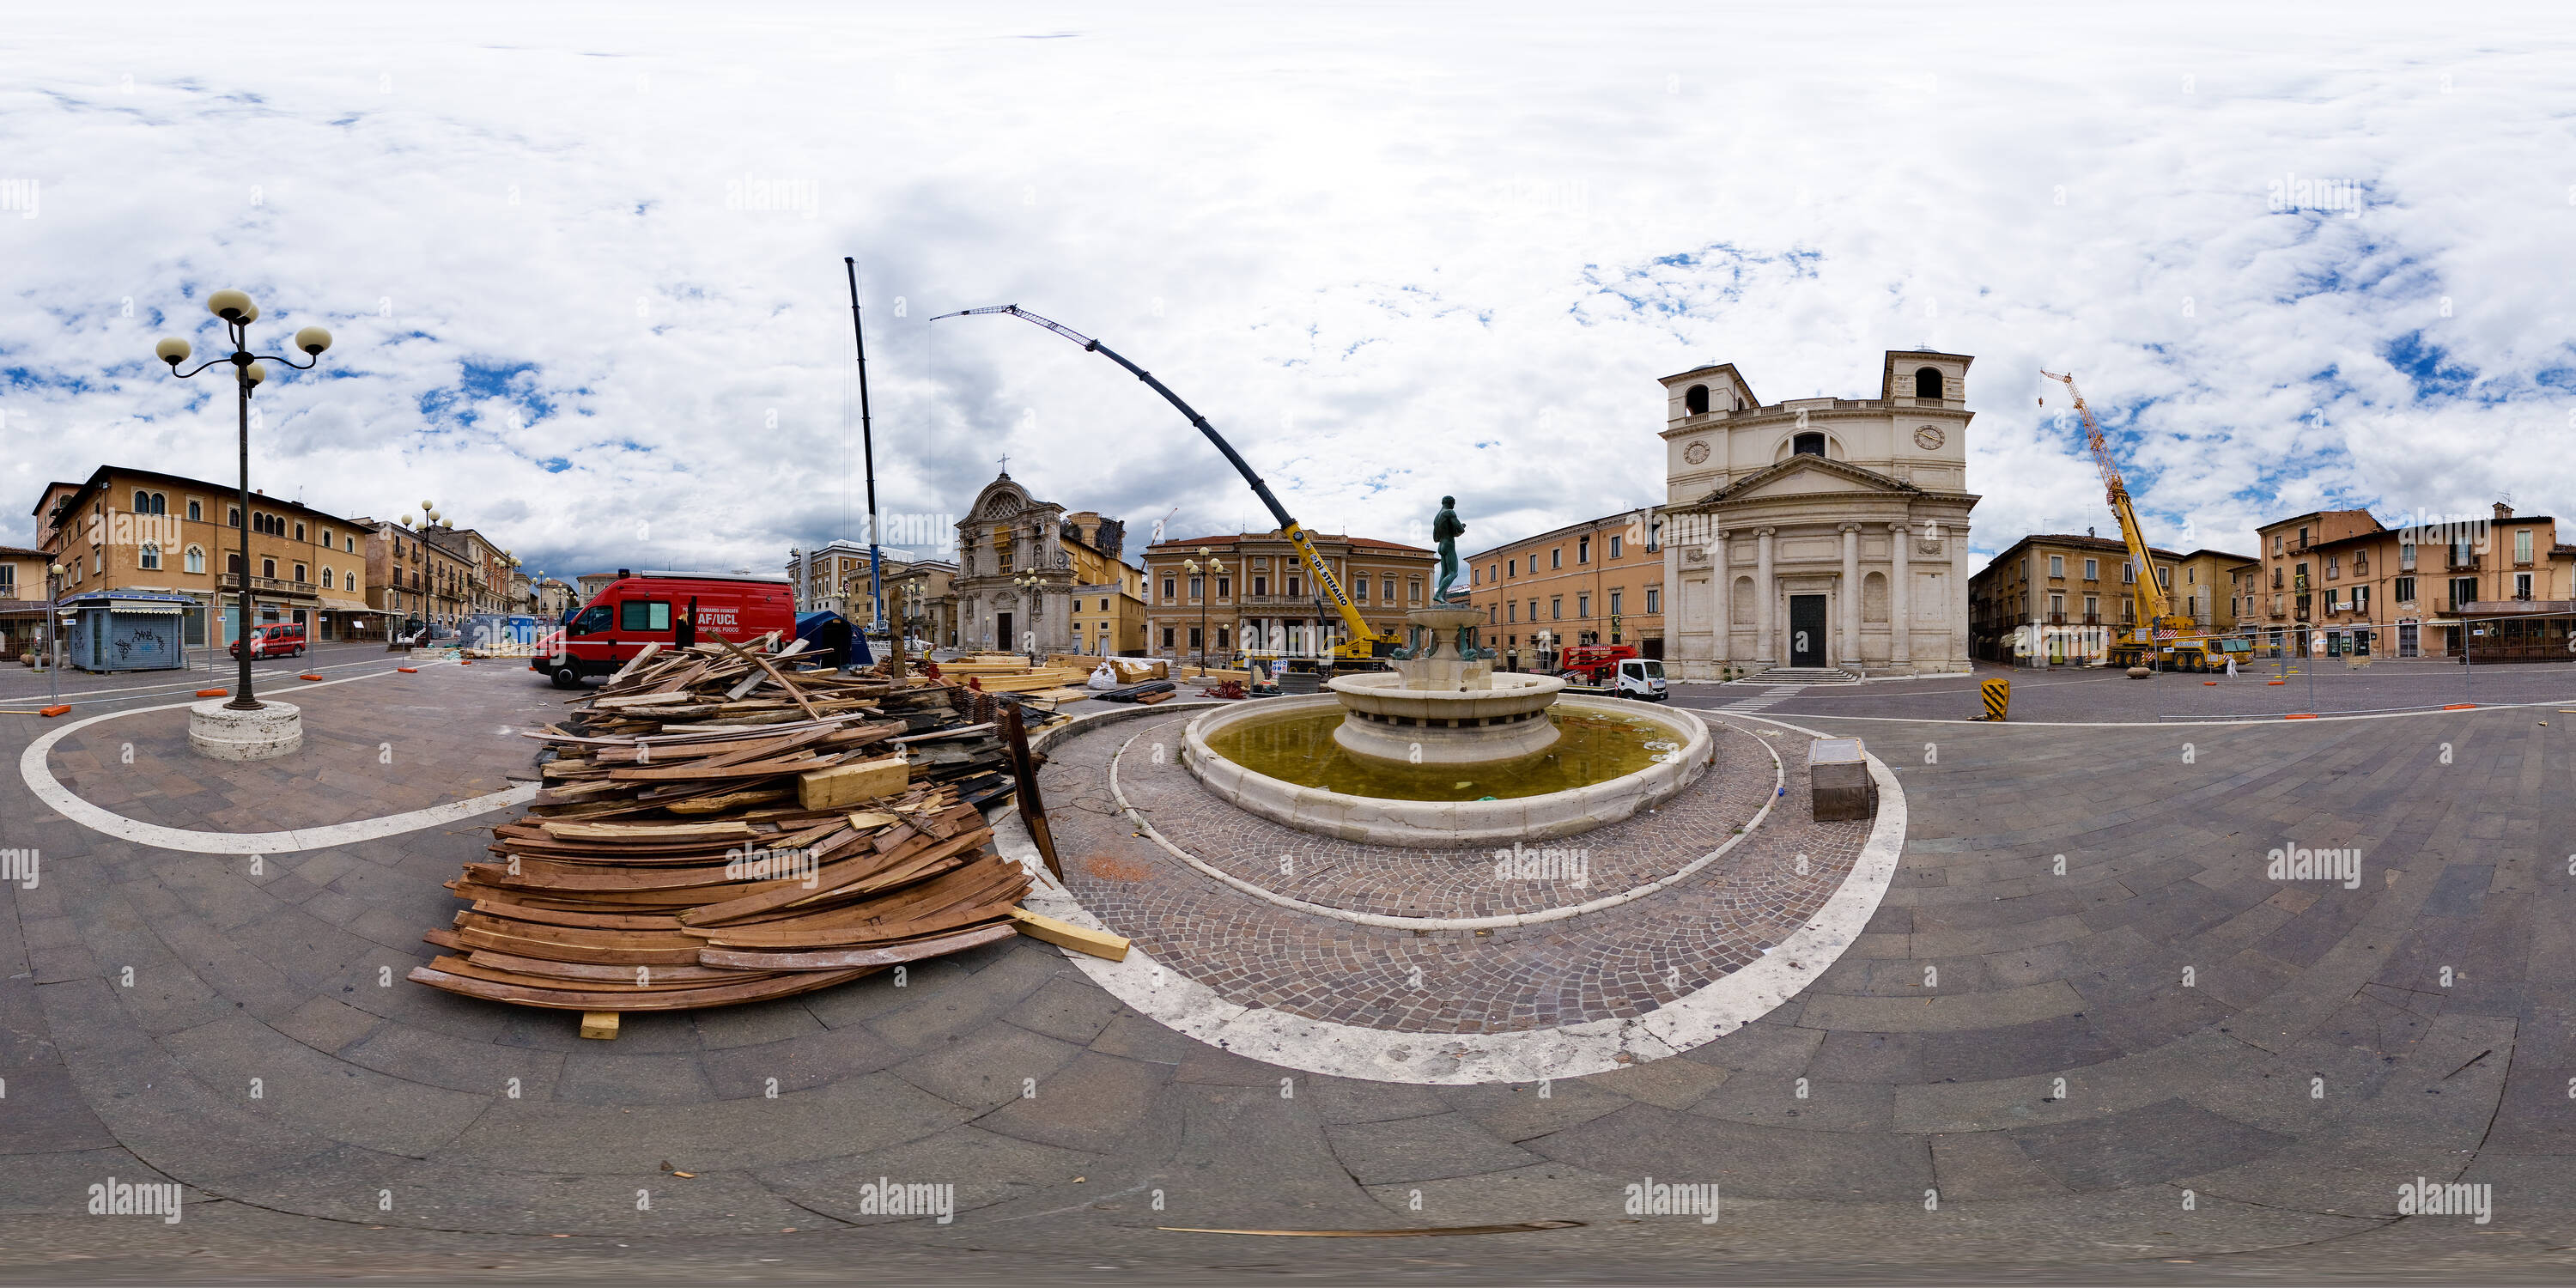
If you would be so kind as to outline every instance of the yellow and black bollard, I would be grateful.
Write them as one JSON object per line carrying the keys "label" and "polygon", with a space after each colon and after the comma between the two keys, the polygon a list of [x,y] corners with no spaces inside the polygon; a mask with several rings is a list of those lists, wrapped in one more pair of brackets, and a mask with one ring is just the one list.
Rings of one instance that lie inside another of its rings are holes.
{"label": "yellow and black bollard", "polygon": [[1985,713],[1980,719],[1988,721],[2001,722],[2006,720],[2009,701],[2010,683],[2009,679],[1996,678],[1984,680],[1979,684]]}

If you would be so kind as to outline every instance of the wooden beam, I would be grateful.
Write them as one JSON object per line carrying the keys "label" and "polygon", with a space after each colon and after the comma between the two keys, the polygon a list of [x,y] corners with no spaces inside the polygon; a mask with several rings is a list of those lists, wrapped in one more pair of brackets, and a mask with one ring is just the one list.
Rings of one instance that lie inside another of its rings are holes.
{"label": "wooden beam", "polygon": [[799,806],[808,810],[834,808],[901,792],[909,782],[910,764],[898,756],[814,770],[799,775]]}
{"label": "wooden beam", "polygon": [[[821,714],[804,695],[801,689],[785,678],[767,658],[749,653],[730,643],[719,638],[718,642],[723,644],[727,650],[757,666],[782,687],[804,711],[809,718],[818,719],[822,718]],[[771,632],[768,638],[774,639],[777,632]]]}
{"label": "wooden beam", "polygon": [[1001,719],[1015,781],[1015,793],[1018,812],[1048,870],[1062,883],[1064,878],[1039,793],[1034,762],[1029,750],[1022,716],[1017,703],[1001,704]]}
{"label": "wooden beam", "polygon": [[1125,960],[1131,946],[1131,940],[1112,934],[1091,930],[1014,906],[1009,911],[1020,932],[1048,942],[1113,961]]}
{"label": "wooden beam", "polygon": [[610,677],[606,684],[612,685],[625,678],[644,662],[658,654],[662,648],[661,642],[648,643],[638,654]]}

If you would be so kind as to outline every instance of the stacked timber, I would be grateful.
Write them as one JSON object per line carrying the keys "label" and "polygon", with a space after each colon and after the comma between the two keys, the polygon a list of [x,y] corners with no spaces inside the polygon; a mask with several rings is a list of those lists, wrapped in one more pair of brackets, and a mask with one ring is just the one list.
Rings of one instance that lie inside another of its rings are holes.
{"label": "stacked timber", "polygon": [[793,655],[720,643],[638,658],[562,722],[526,736],[544,741],[543,788],[523,815],[494,827],[490,861],[471,863],[448,887],[470,904],[425,938],[446,952],[410,975],[416,982],[483,999],[584,1012],[682,1009],[762,1000],[829,986],[900,964],[964,950],[1014,935],[1029,875],[997,854],[978,806],[1011,792],[1014,782],[997,728],[967,723],[951,685],[795,669]]}

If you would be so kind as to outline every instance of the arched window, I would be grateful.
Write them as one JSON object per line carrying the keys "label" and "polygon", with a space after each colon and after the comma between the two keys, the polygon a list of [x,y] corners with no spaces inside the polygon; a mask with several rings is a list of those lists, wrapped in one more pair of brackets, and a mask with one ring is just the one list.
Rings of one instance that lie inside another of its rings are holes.
{"label": "arched window", "polygon": [[322,569],[322,586],[327,589],[335,588],[335,574],[333,569],[327,566]]}
{"label": "arched window", "polygon": [[236,577],[242,572],[242,557],[238,552],[227,553],[227,573]]}
{"label": "arched window", "polygon": [[1685,391],[1685,408],[1686,414],[1695,416],[1707,413],[1710,408],[1710,397],[1708,388],[1704,385],[1693,385]]}
{"label": "arched window", "polygon": [[139,569],[148,570],[158,570],[161,566],[161,553],[158,544],[146,542],[139,546],[137,560]]}
{"label": "arched window", "polygon": [[186,513],[187,519],[191,521],[202,521],[202,502],[196,498],[190,498],[187,504]]}
{"label": "arched window", "polygon": [[183,554],[183,565],[186,572],[193,574],[203,574],[206,570],[205,552],[200,546],[190,545]]}
{"label": "arched window", "polygon": [[151,507],[150,512],[157,515],[166,514],[166,495],[156,492],[151,495]]}
{"label": "arched window", "polygon": [[1917,370],[1914,374],[1914,396],[1919,399],[1939,399],[1943,397],[1943,380],[1941,372],[1937,368],[1925,367]]}
{"label": "arched window", "polygon": [[1820,432],[1807,432],[1798,434],[1793,438],[1792,455],[1805,454],[1822,457],[1826,455],[1826,436]]}

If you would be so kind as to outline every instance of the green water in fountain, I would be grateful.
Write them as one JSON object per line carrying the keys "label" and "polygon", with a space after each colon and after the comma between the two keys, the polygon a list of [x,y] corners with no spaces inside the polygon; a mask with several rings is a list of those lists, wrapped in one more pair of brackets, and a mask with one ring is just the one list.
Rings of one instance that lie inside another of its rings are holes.
{"label": "green water in fountain", "polygon": [[1485,798],[1510,799],[1570,790],[1630,774],[1680,754],[1683,742],[1673,727],[1648,718],[1559,705],[1548,714],[1561,732],[1557,742],[1541,752],[1508,760],[1466,765],[1406,765],[1352,756],[1333,739],[1346,714],[1339,706],[1240,721],[1218,731],[1206,740],[1212,751],[1253,771],[1282,781],[1356,796],[1419,801],[1471,801]]}

